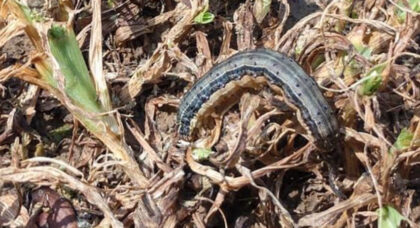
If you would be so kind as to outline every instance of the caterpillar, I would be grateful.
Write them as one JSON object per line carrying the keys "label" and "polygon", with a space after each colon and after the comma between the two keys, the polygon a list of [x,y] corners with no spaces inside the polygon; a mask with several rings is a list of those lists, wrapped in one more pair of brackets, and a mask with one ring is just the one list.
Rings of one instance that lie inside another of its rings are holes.
{"label": "caterpillar", "polygon": [[338,134],[338,123],[331,108],[325,99],[313,78],[308,75],[294,60],[283,54],[267,49],[255,49],[236,53],[224,61],[214,66],[194,84],[190,90],[185,94],[180,103],[177,117],[178,127],[178,131],[181,136],[189,136],[196,125],[197,118],[207,112],[209,107],[222,95],[228,93],[226,91],[251,81],[255,84],[263,82],[276,87],[281,88],[286,98],[287,102],[292,104],[297,111],[300,118],[311,136],[315,139],[315,143],[323,145],[328,145],[330,140]]}

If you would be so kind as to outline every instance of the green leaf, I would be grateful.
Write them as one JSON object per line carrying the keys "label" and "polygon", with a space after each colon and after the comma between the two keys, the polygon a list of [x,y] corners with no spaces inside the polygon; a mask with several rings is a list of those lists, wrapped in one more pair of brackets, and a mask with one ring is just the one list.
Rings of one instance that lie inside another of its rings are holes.
{"label": "green leaf", "polygon": [[45,22],[45,20],[44,16],[40,13],[34,10],[32,10],[31,13],[31,19],[32,17],[33,21],[38,22]]}
{"label": "green leaf", "polygon": [[317,68],[324,62],[325,62],[325,56],[323,55],[317,55],[313,60],[311,64],[312,69],[316,69]]}
{"label": "green leaf", "polygon": [[50,131],[49,130],[49,135],[55,142],[59,142],[60,141],[64,138],[72,134],[73,125],[69,124],[65,124],[57,128]]}
{"label": "green leaf", "polygon": [[354,76],[358,75],[362,72],[363,68],[362,64],[358,62],[355,60],[351,60],[350,63],[346,67],[344,72],[342,73],[346,76],[344,77],[349,77],[353,78]]}
{"label": "green leaf", "polygon": [[65,79],[65,91],[74,103],[80,106],[87,111],[92,112],[103,112],[98,102],[94,83],[90,75],[82,54],[80,50],[75,36],[72,30],[59,26],[53,25],[51,29],[48,32],[48,39],[51,51],[58,64]]}
{"label": "green leaf", "polygon": [[373,50],[372,49],[372,48],[368,46],[364,46],[361,50],[358,50],[361,55],[366,58],[370,58]]}
{"label": "green leaf", "polygon": [[364,78],[364,81],[359,91],[360,94],[363,95],[370,96],[374,94],[379,88],[381,84],[382,80],[382,76],[381,75],[387,65],[387,63],[386,62],[377,65],[371,68]]}
{"label": "green leaf", "polygon": [[196,148],[192,150],[192,155],[194,159],[194,160],[199,161],[207,160],[209,157],[213,152],[211,150],[203,148]]}
{"label": "green leaf", "polygon": [[32,19],[33,19],[32,17],[32,13],[30,8],[23,4],[18,1],[15,1],[16,3],[22,11],[23,14],[25,18],[28,23],[32,23],[33,22]]}
{"label": "green leaf", "polygon": [[[349,76],[354,77],[352,76],[359,75],[363,70],[363,64],[355,60],[351,60],[347,67],[346,65],[344,74],[345,76]],[[363,56],[368,59],[370,59],[372,51],[372,48],[361,43],[357,44],[359,45],[354,44],[354,46],[357,52]]]}
{"label": "green leaf", "polygon": [[114,0],[107,0],[107,4],[109,8],[113,8],[115,5],[115,4]]}
{"label": "green leaf", "polygon": [[254,6],[253,9],[253,13],[256,20],[259,24],[263,21],[265,17],[268,13],[270,10],[272,0],[255,0]]}
{"label": "green leaf", "polygon": [[393,146],[395,146],[391,149],[391,153],[392,153],[396,150],[402,150],[409,147],[414,136],[414,134],[409,131],[409,130],[405,128],[403,129],[402,129],[396,140],[396,141]]}
{"label": "green leaf", "polygon": [[[366,45],[359,39],[358,39],[351,40],[352,43],[358,53],[367,58],[371,57],[372,49],[372,48]],[[357,38],[359,38],[358,36]]]}
{"label": "green leaf", "polygon": [[[420,0],[411,0],[407,3],[409,3],[409,8],[413,11],[417,13],[419,13],[420,11]],[[406,12],[398,8],[396,10],[397,18],[400,23],[404,23],[405,21],[406,16]],[[404,7],[406,7],[405,6],[402,1],[399,1],[398,4],[399,6]]]}
{"label": "green leaf", "polygon": [[214,19],[215,15],[207,11],[207,6],[203,11],[198,14],[194,19],[194,22],[198,24],[206,24],[211,23]]}
{"label": "green leaf", "polygon": [[22,12],[25,19],[28,23],[39,22],[44,22],[45,20],[44,15],[43,17],[42,13],[38,12],[35,10],[31,10],[30,8],[23,4],[18,1],[15,1],[17,5],[18,5]]}
{"label": "green leaf", "polygon": [[380,228],[398,228],[400,225],[401,221],[405,219],[398,211],[391,206],[387,206],[389,205],[386,206],[377,210],[378,216],[379,217],[378,226]]}
{"label": "green leaf", "polygon": [[409,2],[410,8],[414,11],[418,13],[420,12],[420,0],[410,0]]}

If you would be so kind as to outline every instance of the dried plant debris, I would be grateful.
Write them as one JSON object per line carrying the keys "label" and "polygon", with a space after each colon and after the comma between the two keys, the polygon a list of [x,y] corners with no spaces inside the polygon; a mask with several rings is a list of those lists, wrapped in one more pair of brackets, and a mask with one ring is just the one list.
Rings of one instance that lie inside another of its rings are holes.
{"label": "dried plant debris", "polygon": [[[163,1],[123,0],[0,0],[0,227],[326,227],[420,227],[420,213],[420,0],[361,1],[357,0],[304,1],[238,0],[221,1],[199,0]],[[225,86],[225,91],[205,102],[207,113],[201,113],[189,138],[180,137],[176,118],[180,101],[190,87],[213,67],[240,51],[263,47],[283,53],[296,61],[315,80],[338,120],[340,127],[338,139],[330,139],[339,146],[328,151],[318,148],[299,111],[288,99],[282,89],[272,85],[251,80]]]}
{"label": "dried plant debris", "polygon": [[42,187],[35,190],[30,193],[32,215],[28,222],[28,227],[78,227],[76,213],[71,203],[67,199],[63,198],[56,192],[47,187]]}

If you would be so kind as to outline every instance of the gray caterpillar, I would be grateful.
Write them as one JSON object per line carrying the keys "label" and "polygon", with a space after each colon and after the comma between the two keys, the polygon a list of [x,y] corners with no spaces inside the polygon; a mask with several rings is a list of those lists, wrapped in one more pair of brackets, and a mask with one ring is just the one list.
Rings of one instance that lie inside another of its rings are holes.
{"label": "gray caterpillar", "polygon": [[193,129],[199,111],[205,107],[207,102],[211,101],[218,92],[226,88],[229,83],[241,80],[244,76],[248,75],[254,78],[263,77],[267,83],[281,88],[285,95],[288,102],[295,106],[307,129],[317,144],[328,145],[330,140],[338,134],[338,123],[329,105],[326,101],[319,89],[315,81],[305,73],[303,69],[292,59],[283,54],[267,49],[257,49],[237,53],[224,61],[216,65],[207,72],[203,77],[199,79],[185,95],[181,101],[177,117],[179,127],[178,131],[181,136],[189,136]]}

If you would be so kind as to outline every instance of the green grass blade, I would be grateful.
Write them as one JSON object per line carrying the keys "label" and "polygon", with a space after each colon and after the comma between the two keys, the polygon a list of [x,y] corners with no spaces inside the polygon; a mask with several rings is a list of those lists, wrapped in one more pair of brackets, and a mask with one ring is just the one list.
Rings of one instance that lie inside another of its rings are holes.
{"label": "green grass blade", "polygon": [[395,228],[400,226],[401,222],[401,221],[405,219],[398,211],[391,206],[387,205],[382,208],[378,209],[377,212],[379,217],[378,226],[380,228]]}
{"label": "green grass blade", "polygon": [[72,101],[86,110],[90,112],[103,112],[97,100],[97,96],[93,80],[91,78],[87,67],[81,52],[79,48],[78,43],[74,34],[73,31],[60,26],[53,26],[48,32],[48,38],[51,51],[58,63],[61,71],[65,78],[65,91]]}
{"label": "green grass blade", "polygon": [[382,72],[386,69],[387,64],[386,62],[377,65],[371,68],[364,78],[366,78],[366,79],[363,83],[359,91],[360,95],[370,96],[374,94],[378,90],[381,85],[382,81],[382,75],[381,77]]}
{"label": "green grass blade", "polygon": [[413,141],[414,134],[409,131],[409,130],[405,128],[403,129],[402,129],[396,140],[395,144],[394,142],[394,146],[391,150],[391,153],[394,153],[396,149],[397,150],[402,150],[407,148],[410,146],[412,139]]}

